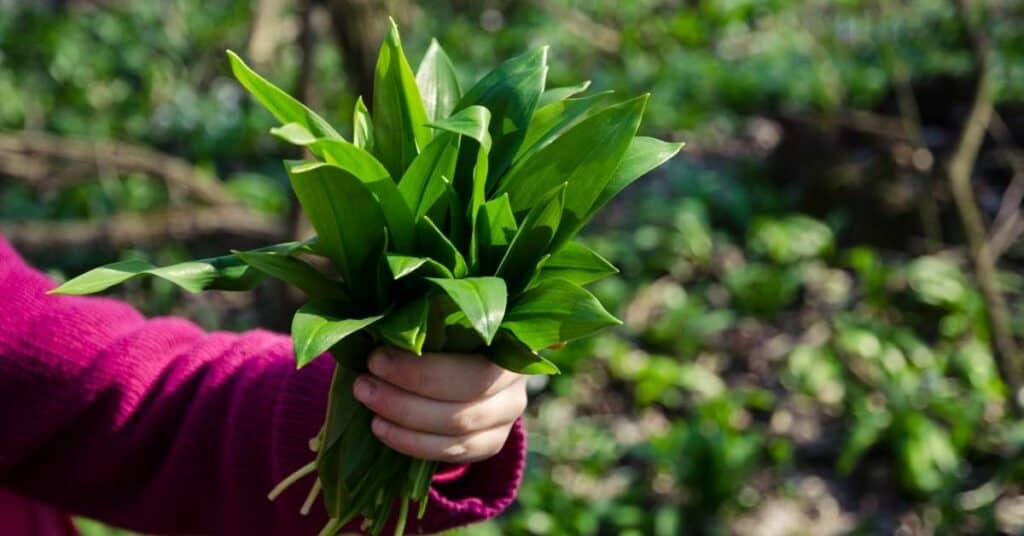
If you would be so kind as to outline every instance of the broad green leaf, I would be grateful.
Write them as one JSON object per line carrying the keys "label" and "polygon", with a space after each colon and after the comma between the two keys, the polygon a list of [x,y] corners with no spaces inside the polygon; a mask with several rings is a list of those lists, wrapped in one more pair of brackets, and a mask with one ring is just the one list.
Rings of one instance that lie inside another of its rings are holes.
{"label": "broad green leaf", "polygon": [[299,123],[290,122],[278,127],[274,127],[270,129],[270,133],[292,144],[300,146],[307,146],[319,139],[311,133],[308,129]]}
{"label": "broad green leaf", "polygon": [[461,91],[454,68],[450,60],[436,39],[432,39],[430,44],[416,72],[416,81],[424,101],[427,118],[431,121],[435,121],[448,117],[454,109],[461,95]]}
{"label": "broad green leaf", "polygon": [[[95,268],[67,281],[49,292],[49,294],[68,295],[79,295],[97,293],[129,280],[144,276],[158,277],[174,284],[189,292],[196,293],[206,290],[248,290],[253,288],[264,279],[263,273],[252,268],[235,255],[227,255],[218,257],[189,261],[163,267],[159,267],[141,260],[122,261]],[[274,251],[287,256],[302,246],[303,242],[290,242],[262,248],[258,251]]]}
{"label": "broad green leaf", "polygon": [[552,255],[543,266],[540,272],[540,279],[564,279],[580,285],[584,285],[614,274],[618,273],[618,269],[608,261],[589,248],[576,242],[568,242]]}
{"label": "broad green leaf", "polygon": [[360,296],[366,296],[367,286],[373,282],[364,271],[369,259],[385,239],[385,216],[375,197],[362,181],[338,167],[322,163],[292,163],[288,168],[293,189],[318,235],[318,246],[334,263],[351,291]]}
{"label": "broad green leaf", "polygon": [[300,289],[310,297],[316,299],[329,298],[348,302],[349,297],[340,283],[333,281],[308,264],[296,258],[281,253],[254,251],[236,251],[232,253],[250,266],[270,276],[283,281]]}
{"label": "broad green leaf", "polygon": [[[484,202],[488,172],[488,158],[492,145],[492,140],[488,128],[491,117],[490,111],[481,106],[473,105],[461,110],[447,119],[429,124],[434,128],[468,137],[476,142],[477,151],[468,188],[460,188],[458,184],[453,183],[454,195],[449,203],[457,210],[452,210],[452,234],[458,238],[461,230],[457,225],[461,223],[465,213],[459,210],[466,191],[469,191],[469,202],[465,209],[468,214],[470,230],[474,228],[479,208]],[[475,266],[476,244],[470,244],[470,264]]]}
{"label": "broad green leaf", "polygon": [[611,315],[592,294],[580,286],[565,280],[552,279],[542,281],[518,297],[506,313],[502,326],[533,350],[537,350],[588,335],[606,327],[622,323]]}
{"label": "broad green leaf", "polygon": [[578,84],[571,86],[552,88],[544,91],[538,101],[537,107],[542,108],[552,103],[564,100],[587,90],[592,82],[588,80]]}
{"label": "broad green leaf", "polygon": [[550,245],[556,233],[562,215],[567,185],[563,183],[550,192],[536,205],[529,212],[516,233],[497,269],[495,274],[511,282],[513,291],[518,291],[535,273],[539,259],[548,253]]}
{"label": "broad green leaf", "polygon": [[296,123],[304,127],[316,137],[341,139],[342,137],[327,121],[282,90],[272,84],[247,66],[239,56],[229,49],[227,53],[235,77],[269,112],[283,124]]}
{"label": "broad green leaf", "polygon": [[389,236],[399,250],[408,251],[412,250],[415,236],[413,214],[394,181],[382,164],[368,152],[343,140],[318,140],[310,146],[321,153],[328,164],[335,165],[359,179],[372,192],[379,202],[388,226]]}
{"label": "broad green leaf", "polygon": [[413,213],[415,222],[425,215],[432,213],[435,206],[445,198],[445,177],[450,177],[454,175],[460,144],[460,136],[453,134],[442,134],[435,137],[412,162],[399,181],[398,189]]}
{"label": "broad green leaf", "polygon": [[417,355],[421,355],[427,332],[428,313],[430,304],[428,296],[422,296],[393,311],[372,327],[384,340],[395,346],[409,351]]}
{"label": "broad green leaf", "polygon": [[426,127],[427,117],[415,79],[403,51],[397,27],[391,19],[390,30],[381,45],[375,70],[373,98],[373,119],[375,152],[393,177],[400,177],[421,149],[425,147],[432,137],[431,131]]}
{"label": "broad green leaf", "polygon": [[486,75],[464,94],[455,110],[460,110],[473,105],[480,105],[491,111],[491,119],[489,128],[495,150],[489,155],[488,192],[499,176],[505,172],[523,139],[545,84],[547,69],[547,46],[508,60]]}
{"label": "broad green leaf", "polygon": [[494,342],[486,351],[487,356],[494,362],[505,369],[522,374],[538,374],[551,375],[561,373],[556,365],[535,352],[511,335],[503,328],[498,334]]}
{"label": "broad green leaf", "polygon": [[413,214],[398,188],[383,165],[367,151],[344,140],[336,139],[314,138],[301,125],[290,123],[279,128],[271,129],[272,133],[279,136],[296,145],[308,146],[313,153],[321,157],[328,164],[335,165],[362,181],[378,199],[384,214],[389,230],[397,248],[407,251],[412,250],[415,235]]}
{"label": "broad green leaf", "polygon": [[483,106],[473,105],[462,109],[450,117],[429,123],[429,127],[461,135],[474,139],[490,150],[492,138],[488,130],[491,117],[490,111]]}
{"label": "broad green leaf", "polygon": [[498,194],[509,192],[513,211],[518,215],[539,203],[546,193],[559,184],[567,182],[563,219],[554,243],[556,247],[567,240],[583,223],[595,201],[611,180],[639,125],[648,97],[645,95],[607,108],[586,118],[509,172],[498,187]]}
{"label": "broad green leaf", "polygon": [[409,251],[413,248],[413,242],[415,238],[413,213],[399,191],[387,170],[374,156],[343,139],[313,138],[301,125],[290,123],[280,128],[270,129],[271,133],[282,137],[298,146],[304,146],[330,164],[335,165],[353,175],[367,185],[380,202],[392,239],[398,249]]}
{"label": "broad green leaf", "polygon": [[466,316],[475,330],[483,337],[485,343],[490,344],[496,334],[504,316],[507,300],[507,290],[504,280],[496,277],[477,277],[460,279],[426,278],[445,292]]}
{"label": "broad green leaf", "polygon": [[388,254],[386,258],[389,268],[395,280],[417,273],[427,276],[433,277],[452,278],[453,275],[450,270],[443,265],[431,258],[410,256],[394,254]]}
{"label": "broad green leaf", "polygon": [[607,91],[582,98],[558,101],[538,109],[532,118],[522,144],[513,160],[513,169],[522,162],[527,160],[571,128],[598,110],[604,102],[613,92]]}
{"label": "broad green leaf", "polygon": [[340,315],[330,302],[320,301],[312,301],[302,306],[294,315],[291,329],[297,366],[298,369],[304,366],[346,337],[370,326],[382,318],[381,315],[362,318],[346,318]]}
{"label": "broad green leaf", "polygon": [[677,154],[685,144],[668,142],[648,137],[637,136],[631,142],[612,178],[590,209],[588,215],[583,220],[586,221],[608,202],[634,181],[656,168]]}
{"label": "broad green leaf", "polygon": [[367,151],[374,152],[373,127],[373,123],[369,112],[361,95],[356,102],[353,113],[353,144]]}
{"label": "broad green leaf", "polygon": [[424,217],[417,224],[417,248],[422,256],[426,256],[440,263],[450,270],[455,277],[464,277],[468,272],[468,267],[463,256],[451,242],[437,227],[429,217]]}
{"label": "broad green leaf", "polygon": [[481,273],[490,274],[495,273],[500,262],[504,256],[517,231],[517,224],[511,209],[507,193],[503,195],[485,203],[481,206],[479,215],[477,219],[476,230],[479,263]]}

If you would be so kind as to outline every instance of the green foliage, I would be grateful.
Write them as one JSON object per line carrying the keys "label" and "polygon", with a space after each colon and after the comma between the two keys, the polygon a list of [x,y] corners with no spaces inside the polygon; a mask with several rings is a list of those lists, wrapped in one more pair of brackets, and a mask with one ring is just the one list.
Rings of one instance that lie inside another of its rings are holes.
{"label": "green foliage", "polygon": [[[995,514],[1020,491],[1023,428],[1005,409],[1006,391],[992,354],[983,302],[956,247],[937,257],[851,244],[843,226],[793,214],[788,183],[767,181],[761,161],[714,157],[715,147],[731,147],[750,116],[815,119],[886,108],[896,62],[903,65],[915,86],[936,78],[951,95],[973,73],[961,25],[948,1],[918,0],[877,5],[860,2],[548,2],[453,9],[451,3],[422,0],[407,48],[427,51],[414,76],[428,122],[438,122],[470,104],[458,93],[489,66],[528,48],[519,77],[503,101],[489,100],[488,187],[474,226],[465,221],[472,199],[455,199],[480,171],[479,137],[435,129],[399,177],[378,161],[371,110],[351,92],[350,66],[322,32],[314,51],[309,104],[349,142],[318,133],[310,115],[278,125],[227,75],[222,49],[251,50],[252,2],[182,0],[170,3],[132,2],[106,6],[16,2],[0,18],[0,127],[143,143],[180,156],[222,177],[242,203],[271,216],[287,215],[289,179],[278,160],[295,157],[295,143],[355,178],[383,204],[387,193],[373,188],[395,183],[414,220],[413,249],[397,248],[402,215],[390,222],[385,260],[364,271],[368,302],[384,287],[436,288],[424,280],[495,273],[524,216],[493,191],[515,161],[529,159],[621,97],[603,90],[655,91],[639,133],[699,141],[697,156],[667,165],[650,189],[638,184],[600,216],[583,243],[569,242],[545,260],[531,285],[561,278],[583,285],[626,324],[556,352],[532,352],[499,327],[490,350],[493,359],[532,373],[554,374],[530,403],[530,461],[517,505],[497,520],[460,534],[621,534],[742,533],[737,523],[760,509],[797,497],[807,474],[822,477],[864,534],[894,532],[889,519],[919,511],[938,533],[1014,533]],[[97,248],[31,258],[56,276],[117,259],[134,268],[96,279],[102,288],[124,279],[123,295],[149,314],[186,314],[210,327],[252,328],[274,297],[181,295],[174,278],[197,290],[225,275],[213,262],[173,266],[244,245],[216,240],[209,244],[164,243],[115,255]],[[143,213],[181,202],[167,186],[144,175],[96,169],[73,184],[37,191],[25,184],[0,178],[0,218],[30,221],[104,218],[123,212]],[[351,368],[338,367],[323,438],[326,506],[338,513],[347,499],[338,479],[371,460],[372,436],[345,436],[345,426],[366,424],[350,394]],[[422,329],[423,300],[402,298],[372,327],[342,339],[335,354],[364,355],[375,339],[413,350],[435,344]],[[985,22],[994,45],[994,96],[1011,107],[1023,94],[1019,10],[992,5],[1000,11]],[[279,40],[256,68],[289,90],[301,79],[298,46]],[[303,254],[258,256],[291,268],[244,266],[232,255],[227,263],[254,279],[301,277],[311,246]],[[452,317],[451,340],[472,345],[482,340],[461,311],[435,288],[428,309]],[[625,164],[644,137],[635,137],[592,210],[633,175]],[[749,394],[752,383],[776,393],[768,403]],[[143,270],[167,270],[173,281],[137,276]],[[1006,290],[1019,310],[1020,290],[1008,274]],[[409,467],[400,485],[411,486],[424,468]],[[434,33],[460,65],[427,42]],[[338,452],[359,450],[342,469]],[[804,438],[809,421],[822,435]],[[529,70],[549,65],[546,80]],[[887,506],[874,512],[857,507],[874,503]]]}
{"label": "green foliage", "polygon": [[[250,69],[234,52],[227,52],[236,78],[283,124],[271,132],[289,143],[308,148],[317,160],[285,162],[292,188],[317,234],[314,242],[276,247],[158,269],[138,260],[96,268],[60,286],[58,293],[96,292],[136,276],[155,275],[194,291],[210,288],[248,288],[264,273],[301,289],[312,299],[295,313],[291,330],[298,368],[330,349],[340,369],[365,370],[366,341],[391,343],[419,354],[425,348],[489,353],[496,363],[518,372],[552,374],[560,369],[535,351],[591,334],[618,322],[591,293],[572,281],[548,277],[538,282],[544,263],[566,245],[596,210],[595,203],[601,196],[623,161],[627,184],[675,154],[682,146],[645,139],[633,142],[648,96],[608,106],[550,137],[546,147],[514,159],[529,128],[546,79],[545,49],[511,59],[486,76],[459,99],[457,82],[443,50],[434,42],[416,80],[404,54],[394,21],[379,53],[375,73],[372,118],[357,108],[355,129],[361,138],[359,145],[349,143],[321,117]],[[337,395],[355,376],[344,371],[336,376],[323,433],[317,439],[317,461],[285,479],[270,497],[316,466],[331,519],[324,533],[332,534],[357,514],[369,520],[371,533],[379,533],[397,500],[402,511],[396,532],[402,531],[409,500],[424,504],[434,465],[407,458],[381,445],[367,431],[369,410],[337,407],[352,402],[349,394]],[[616,271],[605,260],[575,244],[556,266],[570,277],[593,280]],[[326,274],[295,256],[299,254],[325,257],[340,277]],[[340,425],[338,415],[346,415],[353,423]],[[425,106],[420,86],[431,92]]]}

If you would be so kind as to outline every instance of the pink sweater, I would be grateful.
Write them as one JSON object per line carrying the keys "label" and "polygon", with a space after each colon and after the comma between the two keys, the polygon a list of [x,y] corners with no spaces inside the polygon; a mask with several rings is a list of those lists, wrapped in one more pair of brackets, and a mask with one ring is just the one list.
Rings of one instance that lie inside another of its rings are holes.
{"label": "pink sweater", "polygon": [[[321,423],[333,363],[324,357],[296,372],[289,338],[258,329],[244,333],[207,333],[180,317],[146,319],[128,305],[106,298],[46,296],[53,283],[24,263],[0,235],[0,535],[73,534],[63,510],[142,532],[164,534],[315,534],[327,519],[319,504],[307,518],[297,513],[312,481],[312,476],[271,503],[265,496],[277,481],[311,459],[307,444]],[[523,470],[525,437],[518,423],[499,455],[436,479],[424,520],[410,522],[410,531],[433,532],[494,517],[513,501]]]}

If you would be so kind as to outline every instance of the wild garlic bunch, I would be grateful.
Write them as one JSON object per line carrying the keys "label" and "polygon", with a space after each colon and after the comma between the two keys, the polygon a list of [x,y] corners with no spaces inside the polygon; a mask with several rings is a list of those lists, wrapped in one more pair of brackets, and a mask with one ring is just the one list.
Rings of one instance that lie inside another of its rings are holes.
{"label": "wild garlic bunch", "polygon": [[618,272],[609,262],[573,239],[592,215],[630,183],[676,154],[682,145],[636,135],[648,96],[619,100],[610,91],[577,98],[590,84],[546,89],[546,47],[507,60],[463,93],[451,61],[434,40],[414,76],[393,21],[377,57],[371,113],[360,98],[355,106],[351,140],[347,140],[324,119],[247,67],[235,53],[228,51],[233,72],[240,83],[282,123],[270,132],[309,151],[313,159],[284,162],[291,184],[316,234],[316,238],[163,267],[137,261],[120,262],[94,269],[61,285],[55,293],[80,294],[97,292],[137,276],[158,276],[190,291],[251,289],[268,275],[301,289],[310,300],[295,313],[291,329],[298,368],[329,350],[336,363],[325,422],[312,444],[317,458],[281,482],[270,497],[312,472],[318,474],[304,511],[321,495],[331,520],[321,533],[330,535],[361,514],[370,533],[379,534],[397,505],[396,535],[404,530],[410,501],[417,503],[422,517],[436,463],[409,458],[381,444],[370,431],[371,412],[352,397],[352,381],[366,369],[366,358],[373,346],[387,344],[420,354],[424,351],[479,352],[507,369],[527,374],[554,374],[559,370],[538,351],[619,323],[583,285]]}

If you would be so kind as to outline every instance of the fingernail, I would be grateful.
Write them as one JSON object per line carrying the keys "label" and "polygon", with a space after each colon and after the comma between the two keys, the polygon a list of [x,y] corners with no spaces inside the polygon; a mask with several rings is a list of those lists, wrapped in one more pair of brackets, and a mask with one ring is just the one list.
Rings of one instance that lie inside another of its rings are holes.
{"label": "fingernail", "polygon": [[375,383],[364,376],[360,376],[356,381],[353,388],[354,397],[362,402],[366,402],[371,399],[376,390],[376,386]]}
{"label": "fingernail", "polygon": [[445,448],[443,452],[445,455],[453,458],[465,455],[468,450],[462,443],[458,443]]}
{"label": "fingernail", "polygon": [[387,430],[390,425],[385,421],[379,417],[375,417],[372,421],[371,426],[372,431],[376,436],[380,437],[384,436]]}
{"label": "fingernail", "polygon": [[392,369],[392,358],[389,351],[385,348],[381,348],[376,351],[369,361],[368,366],[369,370],[375,375],[385,379]]}

